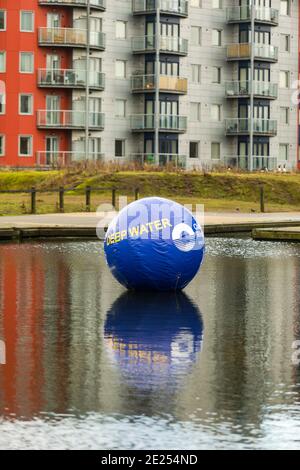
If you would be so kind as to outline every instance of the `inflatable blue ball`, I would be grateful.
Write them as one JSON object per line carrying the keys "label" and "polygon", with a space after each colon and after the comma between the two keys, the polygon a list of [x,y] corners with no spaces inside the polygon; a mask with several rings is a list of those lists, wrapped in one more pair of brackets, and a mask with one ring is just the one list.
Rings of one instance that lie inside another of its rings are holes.
{"label": "inflatable blue ball", "polygon": [[108,228],[105,239],[104,248],[108,266],[116,279],[128,289],[135,290],[176,291],[185,288],[198,272],[204,257],[204,236],[201,228],[190,211],[183,206],[173,201],[157,197],[142,199],[134,202],[125,207],[111,223]]}

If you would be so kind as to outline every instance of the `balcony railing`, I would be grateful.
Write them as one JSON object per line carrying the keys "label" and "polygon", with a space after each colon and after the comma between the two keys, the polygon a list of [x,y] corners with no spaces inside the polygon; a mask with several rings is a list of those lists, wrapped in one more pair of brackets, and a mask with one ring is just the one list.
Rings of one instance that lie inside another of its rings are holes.
{"label": "balcony railing", "polygon": [[[167,53],[175,54],[180,55],[187,55],[188,51],[188,42],[187,40],[177,36],[161,36],[160,39],[160,51]],[[156,40],[155,36],[143,36],[139,37],[132,38],[132,47],[133,53],[141,53],[154,52],[156,48]]]}
{"label": "balcony railing", "polygon": [[[249,118],[243,118],[239,119],[226,119],[225,124],[226,135],[246,135],[250,133],[251,121]],[[268,119],[253,119],[253,130],[254,134],[260,135],[264,135],[275,136],[277,133],[277,121]]]}
{"label": "balcony railing", "polygon": [[[248,97],[251,92],[251,81],[233,81],[231,82],[226,82],[225,87],[226,91],[226,95],[228,98],[243,97]],[[262,97],[272,99],[277,99],[278,95],[278,84],[274,83],[267,82],[261,81],[253,81],[253,88],[254,96],[258,97]]]}
{"label": "balcony railing", "polygon": [[[277,158],[272,156],[252,156],[252,167],[254,171],[258,171],[268,169],[266,170],[272,171],[277,168]],[[225,156],[222,163],[227,167],[233,168],[237,168],[243,170],[247,170],[250,168],[249,161],[249,156]]]}
{"label": "balcony railing", "polygon": [[[37,126],[40,128],[70,129],[85,129],[86,125],[86,111],[60,110],[38,110],[37,115]],[[88,124],[90,129],[103,130],[105,117],[103,113],[97,113],[93,112],[88,114]]]}
{"label": "balcony railing", "polygon": [[[160,91],[165,92],[180,94],[187,94],[187,79],[181,77],[161,75],[159,78],[159,87]],[[151,92],[155,91],[156,83],[156,75],[133,75],[132,78],[132,92]]]}
{"label": "balcony railing", "polygon": [[[57,151],[59,152],[51,151],[41,151],[37,152],[36,159],[36,165],[44,167],[48,166],[55,167],[67,166],[69,164],[73,162],[80,161],[86,161],[86,156],[85,152],[69,152]],[[104,159],[104,154],[100,153],[88,153],[88,161],[100,161]]]}
{"label": "balcony railing", "polygon": [[[251,47],[252,47],[251,43],[238,43],[236,44],[231,44],[227,46],[227,60],[251,60]],[[274,62],[278,61],[278,48],[272,45],[264,44],[254,44],[254,56],[256,60],[263,60],[271,62]]]}
{"label": "balcony railing", "polygon": [[188,15],[188,0],[133,0],[133,14],[147,14],[156,12],[157,1],[161,2],[160,3],[160,7],[161,13],[165,13],[178,16],[187,17]]}
{"label": "balcony railing", "polygon": [[[159,131],[180,132],[186,132],[187,128],[187,116],[171,115],[160,115],[159,120]],[[131,116],[131,129],[136,132],[143,131],[154,131],[155,127],[155,114],[138,114]]]}
{"label": "balcony railing", "polygon": [[[39,86],[44,87],[53,87],[57,88],[61,87],[66,88],[85,88],[86,84],[86,71],[82,70],[68,69],[55,69],[51,70],[47,69],[38,69],[38,82]],[[103,90],[105,85],[105,74],[98,72],[91,71],[89,74],[89,86],[92,88]]]}
{"label": "balcony railing", "polygon": [[[89,0],[39,0],[39,4],[41,5],[50,6],[61,6],[80,7],[87,7],[88,1]],[[107,9],[106,8],[106,0],[90,0],[90,5],[92,9],[103,10]]]}
{"label": "balcony railing", "polygon": [[180,168],[185,168],[187,159],[186,155],[172,154],[165,154],[161,153],[158,157],[159,161],[157,163],[155,154],[151,153],[140,153],[138,154],[133,154],[130,156],[130,160],[141,165],[148,164],[154,164],[158,163],[160,166],[173,165]]}
{"label": "balcony railing", "polygon": [[[237,6],[227,7],[227,21],[230,23],[247,22],[251,21],[251,8],[247,6],[243,6],[241,7]],[[273,8],[265,7],[256,7],[255,12],[255,20],[256,22],[272,24],[273,25],[279,25],[279,11]]]}
{"label": "balcony railing", "polygon": [[[67,28],[51,28],[43,27],[39,29],[39,44],[47,46],[49,45],[67,47],[87,47],[87,32],[85,29]],[[104,50],[105,48],[105,34],[101,32],[91,31],[90,34],[90,46],[95,49]]]}

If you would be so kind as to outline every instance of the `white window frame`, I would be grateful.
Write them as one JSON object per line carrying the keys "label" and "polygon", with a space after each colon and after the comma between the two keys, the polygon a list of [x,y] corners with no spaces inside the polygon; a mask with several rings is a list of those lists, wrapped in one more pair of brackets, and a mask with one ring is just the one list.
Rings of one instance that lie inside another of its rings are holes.
{"label": "white window frame", "polygon": [[2,113],[0,110],[0,115],[5,115],[6,113],[6,104],[5,100],[6,96],[5,93],[0,93],[0,98],[3,97],[4,97],[3,109]]}
{"label": "white window frame", "polygon": [[[115,38],[121,40],[127,39],[127,38],[128,32],[127,34],[128,28],[128,22],[124,20],[116,20],[115,27]],[[117,34],[118,30],[117,26],[119,25],[117,24],[122,24],[124,26],[125,36],[118,36]]]}
{"label": "white window frame", "polygon": [[[115,159],[124,158],[126,155],[126,139],[118,138],[116,138],[114,142],[115,147],[114,152],[114,157]],[[122,151],[123,155],[117,156],[116,153],[116,143],[117,141],[122,142]]]}
{"label": "white window frame", "polygon": [[0,31],[6,31],[7,29],[7,10],[3,9],[0,9],[0,12],[3,12],[4,14],[4,29],[0,29]]}
{"label": "white window frame", "polygon": [[[221,161],[222,157],[222,149],[221,142],[216,141],[212,141],[211,144],[211,160],[214,161]],[[213,158],[213,154],[212,149],[213,149],[213,145],[217,145],[219,148],[219,158]]]}
{"label": "white window frame", "polygon": [[[34,95],[29,93],[19,93],[19,115],[26,116],[32,116],[34,112],[34,106],[33,102],[34,98]],[[22,113],[21,110],[21,98],[22,96],[26,96],[31,98],[31,112],[29,113]]]}
{"label": "white window frame", "polygon": [[2,71],[0,68],[0,73],[6,73],[6,51],[2,51],[1,49],[0,53],[3,54],[4,60],[4,67]]}
{"label": "white window frame", "polygon": [[[116,59],[115,64],[115,78],[120,80],[128,78],[127,77],[127,61],[122,59]],[[117,75],[117,63],[123,63],[124,67],[124,75],[121,76]]]}
{"label": "white window frame", "polygon": [[[20,10],[20,32],[29,33],[33,33],[35,29],[35,16],[34,11],[30,10]],[[25,13],[31,13],[32,15],[32,29],[30,30],[22,29],[22,14]]]}
{"label": "white window frame", "polygon": [[0,157],[4,157],[5,155],[5,140],[6,142],[5,136],[4,134],[0,134],[0,138],[2,139],[3,146],[2,153],[0,150]]}
{"label": "white window frame", "polygon": [[[116,98],[115,103],[115,116],[116,118],[120,118],[122,119],[126,118],[127,110],[127,100],[125,99],[120,98]],[[122,115],[118,114],[117,109],[117,103],[122,103],[124,106],[124,114]]]}
{"label": "white window frame", "polygon": [[[34,57],[34,53],[30,51],[20,51],[19,54],[19,73],[24,74],[28,74],[26,75],[32,74],[34,73],[34,69],[35,63],[34,65],[35,60]],[[33,59],[32,64],[32,71],[22,71],[21,68],[21,60],[22,54],[29,54],[31,55]]]}
{"label": "white window frame", "polygon": [[[30,159],[33,155],[33,135],[24,134],[20,134],[19,136],[18,134],[18,156],[20,157],[27,158],[29,157]],[[21,137],[22,138],[26,137],[24,138],[30,138],[30,154],[21,154],[20,145],[21,141]]]}

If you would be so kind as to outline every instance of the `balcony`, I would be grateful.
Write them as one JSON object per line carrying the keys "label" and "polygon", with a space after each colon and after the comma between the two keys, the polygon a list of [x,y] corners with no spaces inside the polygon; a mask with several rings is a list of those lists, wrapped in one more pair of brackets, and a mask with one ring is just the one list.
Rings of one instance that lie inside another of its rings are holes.
{"label": "balcony", "polygon": [[[272,171],[277,169],[277,158],[272,156],[252,156],[252,167],[254,171],[259,171],[267,169],[267,170]],[[232,168],[236,168],[242,170],[247,170],[250,168],[249,161],[249,156],[226,156],[223,160],[224,166]]]}
{"label": "balcony", "polygon": [[[86,111],[62,110],[37,110],[37,127],[43,129],[80,129],[84,130],[86,127]],[[104,125],[105,117],[103,113],[97,113],[93,112],[88,115],[89,120],[88,125],[91,130],[104,130]]]}
{"label": "balcony", "polygon": [[[171,115],[159,115],[159,132],[182,133],[186,132],[187,128],[187,116]],[[139,132],[150,131],[150,132],[155,130],[155,114],[138,114],[131,116],[131,128],[133,132]]]}
{"label": "balcony", "polygon": [[[242,60],[251,60],[251,50],[252,46],[251,43],[239,43],[235,44],[231,44],[227,46],[227,60],[231,61]],[[278,48],[271,45],[263,44],[254,44],[254,56],[255,60],[258,60],[270,62],[278,62]]]}
{"label": "balcony", "polygon": [[[188,17],[188,1],[184,0],[160,0],[160,7],[161,13],[182,17]],[[135,15],[156,14],[156,0],[133,0],[133,14]]]}
{"label": "balcony", "polygon": [[[39,5],[44,6],[69,6],[74,8],[77,7],[77,8],[82,7],[87,7],[88,0],[39,0]],[[91,9],[93,9],[103,11],[106,9],[106,0],[90,0],[90,5]]]}
{"label": "balcony", "polygon": [[[242,23],[246,23],[251,21],[251,8],[247,6],[233,6],[226,9],[227,15],[227,22],[231,24]],[[275,9],[266,7],[257,7],[255,10],[255,22],[258,23],[266,24],[274,26],[278,26],[279,22],[279,11]]]}
{"label": "balcony", "polygon": [[[42,46],[69,47],[87,48],[87,32],[85,29],[69,28],[49,28],[43,27],[39,29],[39,45]],[[94,49],[101,50],[105,50],[105,34],[101,32],[91,31],[90,34],[90,47]]]}
{"label": "balcony", "polygon": [[[186,78],[181,78],[181,77],[161,75],[159,78],[159,91],[164,92],[178,94],[186,94],[188,82]],[[155,92],[156,84],[156,79],[155,75],[134,75],[131,80],[132,86],[132,92],[136,93]]]}
{"label": "balcony", "polygon": [[[225,122],[225,131],[227,136],[248,135],[250,134],[251,121],[248,117],[244,119],[227,119]],[[277,136],[277,121],[268,119],[253,119],[253,132],[255,135],[268,136]]]}
{"label": "balcony", "polygon": [[[52,151],[39,151],[36,155],[36,165],[43,167],[62,167],[67,165],[73,162],[80,161],[86,161],[86,156],[85,152],[72,152],[65,151],[67,152],[60,151],[56,152]],[[100,153],[89,153],[88,158],[89,161],[102,161],[104,158],[104,154]]]}
{"label": "balcony", "polygon": [[[226,82],[225,86],[226,94],[227,98],[249,98],[251,91],[251,82],[247,81],[233,81],[231,82]],[[259,81],[253,81],[253,86],[254,98],[277,99],[278,97],[278,84],[274,83]]]}
{"label": "balcony", "polygon": [[[182,56],[186,56],[188,52],[188,41],[180,37],[166,36],[162,36],[160,39],[160,52]],[[154,53],[156,49],[156,40],[155,36],[140,36],[132,39],[132,50],[134,54]]]}
{"label": "balcony", "polygon": [[[68,69],[56,69],[52,70],[42,69],[38,69],[38,83],[39,87],[50,88],[63,88],[84,89],[86,86],[86,71],[82,70]],[[91,71],[89,74],[89,87],[96,90],[104,90],[105,84],[105,74],[97,72]]]}
{"label": "balcony", "polygon": [[[172,154],[159,154],[159,158],[158,165],[163,166],[171,165],[180,168],[186,168],[186,162],[187,158],[186,155]],[[142,166],[146,164],[156,164],[156,158],[155,154],[149,153],[146,154],[142,153],[137,154],[133,154],[130,156],[130,160],[135,163],[139,164]]]}

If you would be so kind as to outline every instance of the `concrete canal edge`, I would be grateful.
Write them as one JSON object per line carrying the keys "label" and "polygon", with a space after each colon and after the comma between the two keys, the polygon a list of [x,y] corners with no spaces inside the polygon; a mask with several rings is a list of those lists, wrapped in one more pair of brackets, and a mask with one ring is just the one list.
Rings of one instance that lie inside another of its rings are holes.
{"label": "concrete canal edge", "polygon": [[296,227],[288,226],[290,227],[283,227],[279,228],[278,226],[275,228],[263,228],[265,229],[259,228],[253,229],[252,234],[252,238],[255,240],[265,241],[269,241],[296,242],[300,242],[300,226]]}
{"label": "concrete canal edge", "polygon": [[[252,235],[255,240],[273,240],[300,241],[300,225],[299,221],[292,222],[290,221],[279,222],[249,222],[245,223],[211,224],[206,225],[204,229],[206,236],[225,236]],[[18,241],[34,239],[92,239],[97,240],[96,227],[91,225],[87,226],[82,225],[78,226],[72,225],[41,225],[19,224],[16,226],[0,226],[0,241],[6,241],[13,240]],[[104,229],[100,234],[102,241],[104,238]]]}

